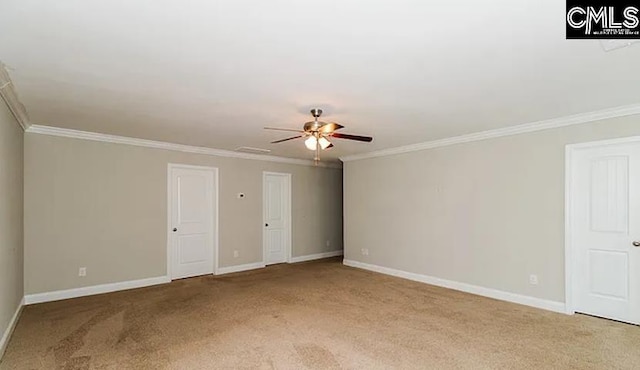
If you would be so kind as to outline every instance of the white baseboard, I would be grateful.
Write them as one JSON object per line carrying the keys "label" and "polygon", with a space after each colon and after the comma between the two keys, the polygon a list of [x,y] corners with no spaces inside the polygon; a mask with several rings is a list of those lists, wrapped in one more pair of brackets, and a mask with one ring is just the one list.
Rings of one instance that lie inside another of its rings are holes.
{"label": "white baseboard", "polygon": [[336,250],[338,251],[333,251],[314,254],[302,256],[294,257],[291,258],[290,263],[295,263],[308,261],[326,258],[340,256],[344,255],[343,254],[343,250]]}
{"label": "white baseboard", "polygon": [[256,262],[258,263],[253,263],[224,267],[219,267],[217,271],[217,275],[222,275],[232,273],[245,271],[263,268],[266,266],[263,262]]}
{"label": "white baseboard", "polygon": [[446,288],[505,301],[524,305],[560,313],[566,314],[565,305],[563,302],[558,302],[492,289],[454,281],[413,273],[361,262],[352,260],[344,259],[343,264],[349,266],[359,268],[406,279]]}
{"label": "white baseboard", "polygon": [[19,304],[13,316],[4,332],[0,341],[0,360],[1,360],[5,352],[7,346],[20,316],[22,309],[24,305],[25,299],[23,298]]}
{"label": "white baseboard", "polygon": [[129,281],[98,285],[72,289],[26,295],[24,299],[26,305],[61,300],[79,297],[106,293],[144,287],[168,283],[172,280],[167,276],[158,277]]}
{"label": "white baseboard", "polygon": [[[224,267],[219,267],[216,275],[220,275],[251,270],[258,269],[266,267],[266,264],[263,262],[259,262],[255,263],[251,263],[247,264]],[[339,250],[337,251],[333,251],[320,253],[309,255],[294,257],[290,259],[289,263],[295,263],[308,261],[332,257],[339,256],[343,256],[343,250]]]}

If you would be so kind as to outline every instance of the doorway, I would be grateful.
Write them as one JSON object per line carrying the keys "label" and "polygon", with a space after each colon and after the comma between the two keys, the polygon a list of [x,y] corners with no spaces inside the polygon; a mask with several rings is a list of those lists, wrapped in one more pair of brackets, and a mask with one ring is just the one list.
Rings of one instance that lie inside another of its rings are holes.
{"label": "doorway", "polygon": [[172,280],[183,278],[215,273],[217,262],[218,173],[217,168],[174,164],[168,164],[168,243],[167,264],[168,274]]}
{"label": "doorway", "polygon": [[263,256],[265,265],[289,262],[291,257],[291,174],[285,173],[263,172]]}
{"label": "doorway", "polygon": [[568,313],[578,312],[640,325],[640,137],[630,138],[567,146],[566,197],[566,256],[565,260],[567,309]]}

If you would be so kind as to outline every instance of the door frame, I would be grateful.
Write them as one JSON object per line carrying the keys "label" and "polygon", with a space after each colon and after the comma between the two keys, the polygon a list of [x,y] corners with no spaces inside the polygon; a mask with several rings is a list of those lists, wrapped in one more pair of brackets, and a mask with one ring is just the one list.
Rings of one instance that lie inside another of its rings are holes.
{"label": "door frame", "polygon": [[213,192],[213,223],[212,227],[213,237],[213,274],[217,276],[219,268],[219,192],[219,175],[218,168],[214,167],[191,165],[184,164],[168,163],[167,170],[167,271],[167,277],[171,282],[172,278],[172,235],[172,196],[173,192],[172,179],[172,173],[173,169],[191,169],[209,171],[213,174],[213,184],[215,188]]}
{"label": "door frame", "polygon": [[573,205],[572,198],[574,194],[573,189],[574,165],[573,167],[574,153],[581,150],[607,146],[640,142],[640,136],[628,137],[566,145],[565,150],[565,313],[571,315],[575,314],[575,295],[574,283],[576,280],[574,275],[576,269],[574,265],[573,255],[576,247],[572,244],[572,221]]}
{"label": "door frame", "polygon": [[[292,175],[289,173],[263,171],[262,182],[262,225],[264,225],[265,221],[266,181],[266,175],[273,175],[285,177],[285,215],[284,214],[286,227],[285,232],[285,263],[291,263],[292,255],[292,218],[291,214],[292,198]],[[262,244],[263,264],[267,265],[267,258],[266,227],[262,226]]]}

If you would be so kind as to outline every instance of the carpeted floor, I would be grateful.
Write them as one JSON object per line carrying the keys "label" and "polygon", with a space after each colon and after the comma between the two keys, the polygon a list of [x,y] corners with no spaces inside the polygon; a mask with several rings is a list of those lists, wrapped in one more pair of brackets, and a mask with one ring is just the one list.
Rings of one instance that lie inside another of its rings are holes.
{"label": "carpeted floor", "polygon": [[408,369],[569,369],[640,368],[640,327],[579,315],[567,316],[440,288],[343,266],[337,258],[322,261],[290,265],[279,265],[256,271],[217,277],[210,276],[181,280],[165,285],[25,307],[0,369],[332,369],[336,368],[363,369],[395,368]]}

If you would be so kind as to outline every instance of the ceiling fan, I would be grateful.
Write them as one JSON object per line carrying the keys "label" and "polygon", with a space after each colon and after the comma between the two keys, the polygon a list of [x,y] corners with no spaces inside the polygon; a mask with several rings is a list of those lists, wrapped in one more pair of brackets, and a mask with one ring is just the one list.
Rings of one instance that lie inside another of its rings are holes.
{"label": "ceiling fan", "polygon": [[299,133],[299,135],[270,142],[274,144],[301,138],[307,138],[304,142],[307,149],[315,151],[314,162],[318,163],[320,159],[320,151],[334,147],[329,139],[333,138],[344,139],[366,142],[371,142],[374,138],[367,136],[363,136],[339,133],[335,132],[345,127],[337,123],[318,121],[323,112],[322,109],[315,108],[310,111],[315,120],[305,123],[302,130],[268,127],[264,127],[265,130],[290,131]]}

